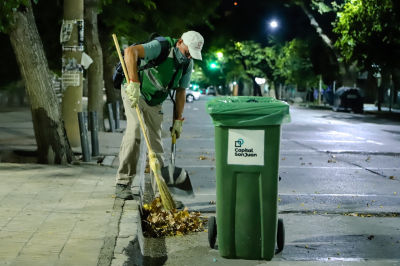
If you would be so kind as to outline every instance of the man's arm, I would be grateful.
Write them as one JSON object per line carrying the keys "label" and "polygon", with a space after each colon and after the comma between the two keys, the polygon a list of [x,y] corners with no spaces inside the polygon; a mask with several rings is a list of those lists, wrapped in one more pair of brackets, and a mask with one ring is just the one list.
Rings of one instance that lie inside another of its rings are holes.
{"label": "man's arm", "polygon": [[175,98],[176,104],[174,112],[174,120],[177,119],[181,120],[186,100],[186,90],[183,88],[176,88],[176,94]]}
{"label": "man's arm", "polygon": [[136,46],[131,46],[125,49],[124,52],[124,59],[125,63],[128,73],[130,79],[134,81],[139,82],[139,78],[137,70],[137,63],[139,59],[140,58],[144,58],[145,54],[145,49],[144,51],[143,45],[134,45]]}

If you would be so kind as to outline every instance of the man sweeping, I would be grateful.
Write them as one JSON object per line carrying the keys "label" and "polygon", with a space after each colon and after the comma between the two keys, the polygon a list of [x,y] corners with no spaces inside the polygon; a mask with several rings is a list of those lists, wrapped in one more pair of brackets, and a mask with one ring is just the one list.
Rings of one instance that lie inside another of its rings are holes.
{"label": "man sweeping", "polygon": [[[189,86],[193,65],[193,59],[202,60],[201,51],[205,40],[198,32],[189,31],[184,33],[180,39],[176,39],[168,37],[157,38],[147,43],[131,46],[124,50],[124,59],[130,80],[129,85],[125,82],[120,88],[127,119],[127,125],[125,134],[122,141],[119,156],[120,163],[116,178],[116,197],[128,200],[133,199],[131,185],[135,176],[140,154],[140,144],[141,140],[139,120],[133,107],[138,103],[145,122],[151,146],[161,164],[164,160],[164,152],[161,139],[163,115],[162,104],[171,92],[175,91],[174,120],[171,134],[179,138],[182,131],[182,125],[184,121],[182,115],[186,99],[186,90]],[[144,69],[140,79],[138,72],[138,63],[142,58],[144,62],[150,62]],[[166,51],[167,58],[161,63],[153,68],[151,62],[159,62],[160,57]]]}

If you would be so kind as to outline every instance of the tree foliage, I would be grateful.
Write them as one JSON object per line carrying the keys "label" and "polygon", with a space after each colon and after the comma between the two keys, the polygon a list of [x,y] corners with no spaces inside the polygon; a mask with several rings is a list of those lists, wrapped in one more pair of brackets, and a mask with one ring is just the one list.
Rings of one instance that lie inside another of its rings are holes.
{"label": "tree foliage", "polygon": [[[148,0],[129,0],[125,1],[107,0],[103,2],[102,11],[99,16],[99,21],[103,29],[103,33],[109,36],[113,33],[124,40],[126,44],[131,44],[135,42],[146,41],[151,32],[157,32],[163,36],[167,36],[180,37],[182,33],[197,25],[205,24],[211,25],[209,19],[214,16],[214,11],[220,1],[207,0],[190,2],[190,9],[180,1],[176,0],[165,1],[157,0],[152,1]],[[112,46],[112,39],[108,42]],[[197,12],[201,9],[201,13]]]}
{"label": "tree foliage", "polygon": [[[11,23],[12,25],[14,21],[13,13],[14,13],[18,11],[18,9],[27,7],[29,4],[30,0],[13,0],[5,1],[7,0],[1,2],[0,5],[0,32],[8,33],[10,28],[9,28]],[[34,4],[38,2],[38,0],[33,0]]]}
{"label": "tree foliage", "polygon": [[273,71],[273,76],[275,80],[283,83],[297,85],[301,87],[309,87],[316,86],[318,79],[313,70],[313,66],[310,57],[310,49],[307,42],[295,39],[282,46],[276,45],[273,47],[267,47],[266,49],[270,59],[268,61]]}
{"label": "tree foliage", "polygon": [[381,68],[388,68],[392,69],[399,66],[397,58],[400,56],[400,22],[392,1],[393,0],[351,0],[341,5],[335,5],[338,11],[334,31],[341,36],[339,37],[335,44],[340,50],[346,61],[358,61],[365,70],[375,72],[379,71],[378,65]]}

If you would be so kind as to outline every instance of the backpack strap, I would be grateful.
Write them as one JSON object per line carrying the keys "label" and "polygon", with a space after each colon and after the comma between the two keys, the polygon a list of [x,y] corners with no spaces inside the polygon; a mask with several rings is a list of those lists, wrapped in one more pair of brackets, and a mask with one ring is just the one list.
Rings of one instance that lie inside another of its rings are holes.
{"label": "backpack strap", "polygon": [[138,72],[146,69],[153,68],[163,63],[167,59],[170,52],[170,48],[171,48],[169,43],[164,37],[160,36],[155,38],[152,40],[156,40],[160,43],[161,47],[161,51],[158,57],[152,60],[148,61],[145,65],[141,66],[138,67]]}

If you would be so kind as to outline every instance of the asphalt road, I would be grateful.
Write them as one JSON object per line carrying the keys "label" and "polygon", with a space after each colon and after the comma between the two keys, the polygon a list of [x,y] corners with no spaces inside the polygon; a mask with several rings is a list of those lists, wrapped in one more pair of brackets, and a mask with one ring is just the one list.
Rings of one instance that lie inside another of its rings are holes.
{"label": "asphalt road", "polygon": [[[282,179],[279,183],[279,217],[284,219],[286,232],[285,249],[274,257],[275,265],[286,265],[285,262],[308,261],[331,263],[341,261],[372,265],[400,265],[400,167],[400,123],[389,119],[378,118],[372,115],[345,113],[335,113],[329,110],[308,109],[291,106],[290,110],[292,122],[282,126],[282,132],[279,173]],[[184,124],[182,137],[177,142],[177,166],[184,167],[189,173],[197,196],[193,199],[179,198],[192,210],[199,210],[206,216],[215,215],[216,209],[214,134],[214,127],[210,118],[205,109],[205,104],[212,96],[203,96],[200,100],[185,106],[184,116],[186,120]],[[207,245],[207,234],[203,233],[191,241],[172,239],[166,241],[170,250],[167,265],[187,265],[182,263],[186,260],[191,265],[208,265],[216,259],[221,265],[261,265],[262,261],[234,261],[221,258],[217,250],[211,250]],[[164,105],[164,129],[168,129],[172,122],[172,104],[167,101]],[[171,142],[167,130],[165,130],[163,139],[168,163]]]}

